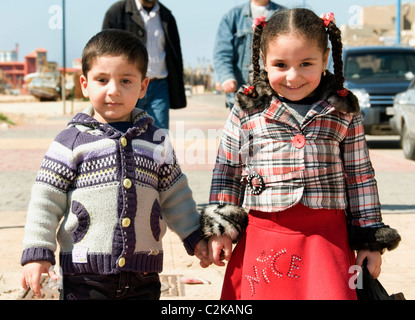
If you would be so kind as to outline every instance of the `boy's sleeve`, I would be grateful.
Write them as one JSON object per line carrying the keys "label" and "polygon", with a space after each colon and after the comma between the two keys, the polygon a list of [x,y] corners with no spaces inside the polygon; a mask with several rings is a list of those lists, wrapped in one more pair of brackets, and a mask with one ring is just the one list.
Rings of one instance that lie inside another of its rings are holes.
{"label": "boy's sleeve", "polygon": [[162,215],[167,224],[181,239],[189,255],[193,255],[195,246],[199,242],[200,238],[199,228],[200,226],[200,216],[195,203],[192,192],[189,186],[187,177],[182,172],[178,163],[174,152],[169,140],[166,137],[165,148],[167,156],[166,161],[159,167],[159,185],[160,203],[162,211]]}
{"label": "boy's sleeve", "polygon": [[362,122],[360,115],[355,115],[351,122],[346,137],[341,145],[347,187],[348,207],[347,211],[349,223],[349,241],[352,249],[358,250],[363,249],[367,249],[373,251],[381,251],[386,248],[391,250],[397,247],[401,238],[396,230],[389,227],[382,222],[381,209],[378,193],[377,183],[375,179],[375,173],[369,155]]}
{"label": "boy's sleeve", "polygon": [[67,145],[67,140],[71,133],[66,130],[59,134],[46,152],[35,182],[32,188],[31,199],[29,203],[25,227],[23,243],[23,251],[21,261],[22,265],[35,261],[50,261],[53,265],[56,262],[54,253],[57,247],[56,240],[56,231],[60,221],[64,215],[67,209],[67,190],[74,179],[76,172],[72,150]]}

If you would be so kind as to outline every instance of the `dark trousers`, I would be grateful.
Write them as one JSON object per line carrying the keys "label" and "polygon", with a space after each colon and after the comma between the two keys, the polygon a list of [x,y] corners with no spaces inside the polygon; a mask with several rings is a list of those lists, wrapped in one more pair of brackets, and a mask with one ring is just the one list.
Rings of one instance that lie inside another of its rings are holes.
{"label": "dark trousers", "polygon": [[63,275],[63,288],[60,293],[60,300],[159,300],[161,292],[161,285],[158,273],[144,273],[122,272],[118,274],[108,275],[82,274],[84,275]]}

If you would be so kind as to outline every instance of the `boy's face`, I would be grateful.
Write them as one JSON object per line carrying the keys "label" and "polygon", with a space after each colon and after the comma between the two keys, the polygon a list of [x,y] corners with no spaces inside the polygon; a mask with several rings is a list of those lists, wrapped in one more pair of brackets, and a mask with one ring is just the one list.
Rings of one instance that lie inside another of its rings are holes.
{"label": "boy's face", "polygon": [[82,75],[80,80],[83,94],[85,97],[89,98],[95,111],[94,118],[103,123],[107,123],[123,121],[130,121],[130,113],[134,108],[138,100],[143,98],[146,92],[149,81],[149,78],[142,79],[142,75],[136,66],[132,64],[123,56],[103,56],[97,58],[86,76]]}

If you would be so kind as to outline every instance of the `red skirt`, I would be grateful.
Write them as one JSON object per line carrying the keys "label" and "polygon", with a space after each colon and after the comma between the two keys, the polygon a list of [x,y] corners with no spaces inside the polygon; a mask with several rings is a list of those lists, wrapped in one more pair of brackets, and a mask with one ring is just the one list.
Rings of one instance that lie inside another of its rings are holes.
{"label": "red skirt", "polygon": [[266,213],[255,211],[249,212],[249,223],[245,234],[234,250],[226,271],[222,292],[221,300],[247,300],[252,299],[269,300],[353,300],[357,298],[353,285],[354,273],[349,273],[350,266],[355,265],[355,255],[349,248],[346,225],[346,218],[343,210],[311,209],[299,203],[294,207],[280,213]]}

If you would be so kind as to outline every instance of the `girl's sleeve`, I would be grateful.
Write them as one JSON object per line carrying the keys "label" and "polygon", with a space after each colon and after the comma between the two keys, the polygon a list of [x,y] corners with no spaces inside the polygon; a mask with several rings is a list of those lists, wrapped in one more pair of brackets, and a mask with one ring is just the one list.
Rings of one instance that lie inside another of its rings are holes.
{"label": "girl's sleeve", "polygon": [[215,166],[213,172],[210,194],[210,204],[218,204],[222,205],[226,204],[239,206],[242,195],[242,186],[241,181],[242,171],[242,167],[240,151],[241,147],[241,127],[240,120],[237,113],[236,108],[233,108],[226,122],[219,147]]}
{"label": "girl's sleeve", "polygon": [[203,209],[201,222],[202,236],[207,238],[213,235],[221,236],[226,235],[231,237],[233,241],[237,242],[247,225],[247,213],[240,205],[243,194],[243,187],[241,182],[242,170],[242,164],[240,151],[241,147],[241,135],[242,137],[241,122],[238,115],[239,108],[236,103],[230,114],[225,125],[218,152],[216,163],[213,172],[210,195],[210,205]]}
{"label": "girl's sleeve", "polygon": [[345,138],[341,145],[347,190],[348,206],[347,211],[349,226],[349,241],[352,249],[356,250],[365,249],[373,251],[381,251],[386,248],[391,250],[397,247],[401,239],[397,231],[384,224],[382,220],[377,184],[375,177],[375,173],[370,158],[361,117],[360,115],[354,115],[350,124]]}

